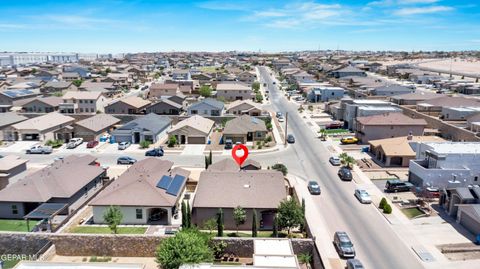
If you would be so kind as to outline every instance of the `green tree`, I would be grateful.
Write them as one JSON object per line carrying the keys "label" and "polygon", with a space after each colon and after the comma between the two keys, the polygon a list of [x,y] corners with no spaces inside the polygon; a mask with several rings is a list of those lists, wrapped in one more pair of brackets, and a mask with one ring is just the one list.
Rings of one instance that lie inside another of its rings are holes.
{"label": "green tree", "polygon": [[156,251],[156,262],[164,269],[178,269],[181,265],[188,264],[195,264],[213,261],[213,253],[209,246],[209,239],[194,229],[184,229],[177,233],[175,236],[166,238],[162,240]]}
{"label": "green tree", "polygon": [[283,164],[279,163],[272,165],[272,169],[275,170],[282,172],[283,175],[286,176],[288,172],[288,171],[287,167]]}
{"label": "green tree", "polygon": [[257,237],[258,232],[257,225],[257,213],[255,209],[253,209],[252,224],[252,237]]}
{"label": "green tree", "polygon": [[181,207],[182,219],[182,228],[187,228],[186,224],[187,220],[186,205],[185,201],[182,201]]}
{"label": "green tree", "polygon": [[354,158],[345,153],[341,153],[339,156],[340,159],[342,164],[347,167],[352,168],[352,167],[355,163],[356,162]]}
{"label": "green tree", "polygon": [[305,222],[306,224],[305,215],[306,209],[305,200],[306,199],[302,198],[301,206],[303,217],[304,215],[304,220],[302,224],[300,226],[300,231],[303,232],[305,231]]}
{"label": "green tree", "polygon": [[211,97],[212,93],[212,89],[208,85],[204,85],[200,88],[199,93],[200,95],[207,98],[210,97]]}
{"label": "green tree", "polygon": [[281,202],[277,210],[277,215],[278,227],[281,229],[287,229],[289,236],[292,229],[299,226],[303,224],[304,220],[304,215],[301,207],[296,200],[292,198],[293,199],[286,199]]}
{"label": "green tree", "polygon": [[391,205],[387,203],[383,208],[383,213],[387,214],[391,214],[392,213],[392,209]]}
{"label": "green tree", "polygon": [[72,83],[74,85],[77,87],[81,86],[81,85],[83,82],[83,80],[79,79],[75,79],[77,80],[73,80]]}
{"label": "green tree", "polygon": [[263,95],[259,92],[257,92],[255,96],[255,101],[259,103],[261,103],[263,100]]}
{"label": "green tree", "polygon": [[238,206],[234,209],[233,213],[233,217],[236,225],[237,231],[237,236],[239,228],[238,227],[246,222],[246,218],[247,218],[245,209],[239,206]]}
{"label": "green tree", "polygon": [[108,68],[110,67],[106,68],[105,73],[107,73],[107,74],[112,72],[110,68]]}
{"label": "green tree", "polygon": [[105,222],[113,233],[116,234],[118,233],[118,226],[121,222],[123,218],[123,214],[118,206],[110,206],[105,212],[103,216]]}
{"label": "green tree", "polygon": [[223,237],[224,225],[224,219],[223,212],[222,208],[220,208],[217,214],[217,236],[219,237]]}
{"label": "green tree", "polygon": [[151,141],[145,140],[141,141],[139,144],[140,148],[144,149],[149,147],[151,143]]}
{"label": "green tree", "polygon": [[274,238],[278,237],[278,222],[277,215],[275,214],[273,222],[272,233],[272,237],[276,237]]}
{"label": "green tree", "polygon": [[167,146],[169,147],[173,147],[177,144],[177,140],[176,136],[172,135],[173,136],[169,136],[171,137],[169,138]]}
{"label": "green tree", "polygon": [[257,81],[256,81],[252,83],[252,89],[256,92],[260,90],[260,83]]}
{"label": "green tree", "polygon": [[32,68],[31,71],[32,75],[33,74],[37,73],[37,69],[36,68]]}
{"label": "green tree", "polygon": [[379,208],[381,209],[385,208],[384,207],[387,203],[387,201],[385,197],[383,197],[380,202],[379,204]]}
{"label": "green tree", "polygon": [[215,220],[215,218],[211,218],[207,220],[203,223],[203,229],[205,229],[209,230],[209,234],[211,234],[213,230],[217,228],[216,218]]}
{"label": "green tree", "polygon": [[190,203],[188,202],[186,202],[186,224],[187,228],[191,228],[192,227],[191,218],[191,212]]}

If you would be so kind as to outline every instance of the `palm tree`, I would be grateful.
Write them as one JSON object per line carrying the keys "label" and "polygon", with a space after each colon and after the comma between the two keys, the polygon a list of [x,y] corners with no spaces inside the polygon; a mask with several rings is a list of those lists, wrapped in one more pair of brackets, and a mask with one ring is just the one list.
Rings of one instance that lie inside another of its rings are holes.
{"label": "palm tree", "polygon": [[339,156],[340,160],[341,158],[341,163],[345,166],[349,168],[351,168],[356,162],[354,158],[345,153],[341,153]]}

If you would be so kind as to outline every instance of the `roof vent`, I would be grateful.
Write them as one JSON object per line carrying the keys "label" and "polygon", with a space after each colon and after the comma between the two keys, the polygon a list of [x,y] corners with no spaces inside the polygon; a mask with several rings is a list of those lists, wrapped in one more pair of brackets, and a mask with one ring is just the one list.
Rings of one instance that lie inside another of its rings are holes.
{"label": "roof vent", "polygon": [[243,185],[244,188],[250,188],[250,185],[248,184]]}

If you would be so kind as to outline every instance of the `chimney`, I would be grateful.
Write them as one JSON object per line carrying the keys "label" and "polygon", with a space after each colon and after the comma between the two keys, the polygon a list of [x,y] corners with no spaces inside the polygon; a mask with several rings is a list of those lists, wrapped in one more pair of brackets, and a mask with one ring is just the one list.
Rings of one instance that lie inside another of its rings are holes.
{"label": "chimney", "polygon": [[407,140],[412,140],[413,138],[412,132],[410,131],[407,137]]}

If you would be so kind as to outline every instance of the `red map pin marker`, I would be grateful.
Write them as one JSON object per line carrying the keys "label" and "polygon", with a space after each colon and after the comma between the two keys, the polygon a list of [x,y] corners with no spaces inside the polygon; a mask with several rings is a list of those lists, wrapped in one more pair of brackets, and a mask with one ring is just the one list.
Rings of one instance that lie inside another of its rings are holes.
{"label": "red map pin marker", "polygon": [[[248,149],[245,145],[241,144],[237,144],[232,150],[232,156],[239,166],[241,166],[243,162],[247,159],[248,155]],[[238,156],[236,152],[240,150],[243,151],[243,156]]]}

